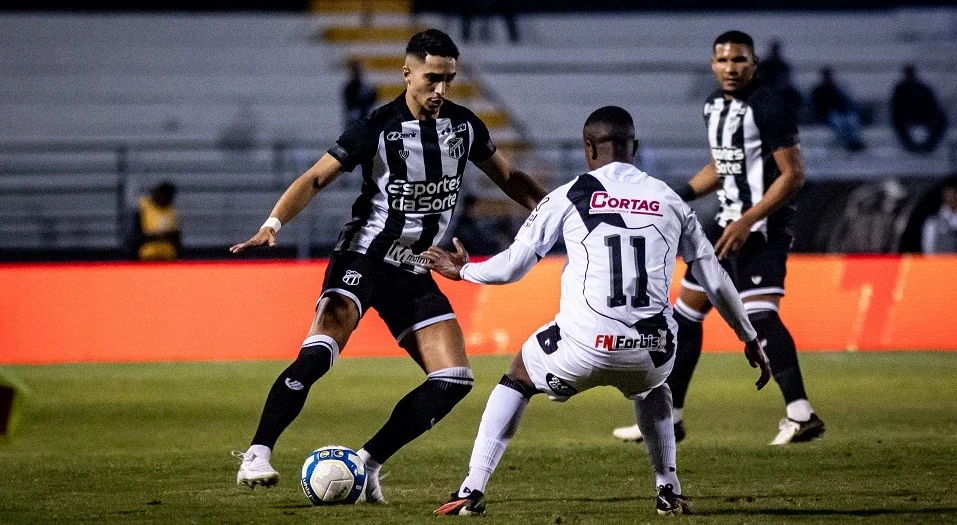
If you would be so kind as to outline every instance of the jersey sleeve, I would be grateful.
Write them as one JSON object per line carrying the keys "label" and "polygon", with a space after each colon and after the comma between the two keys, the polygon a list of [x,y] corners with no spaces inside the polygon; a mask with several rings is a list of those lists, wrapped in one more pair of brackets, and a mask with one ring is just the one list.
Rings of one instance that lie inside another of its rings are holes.
{"label": "jersey sleeve", "polygon": [[467,113],[467,119],[472,129],[473,137],[472,145],[469,154],[469,160],[473,162],[481,162],[490,158],[495,152],[497,148],[490,136],[489,130],[483,121],[473,113],[469,111]]}
{"label": "jersey sleeve", "polygon": [[714,249],[703,230],[699,222],[693,209],[683,202],[679,202],[679,217],[681,217],[681,233],[678,245],[678,254],[684,262],[688,263],[694,260],[714,254]]}
{"label": "jersey sleeve", "polygon": [[799,143],[797,123],[795,111],[788,102],[778,95],[770,93],[759,99],[754,106],[755,116],[755,122],[758,128],[762,140],[768,147],[769,152],[793,146]]}
{"label": "jersey sleeve", "polygon": [[328,150],[328,153],[338,160],[342,167],[342,171],[351,172],[359,165],[372,159],[378,148],[378,140],[379,132],[369,118],[363,118],[350,125],[341,135],[334,146]]}
{"label": "jersey sleeve", "polygon": [[570,208],[571,204],[567,199],[556,190],[545,197],[530,214],[516,235],[515,241],[524,244],[533,250],[538,257],[544,257],[560,238],[566,214]]}

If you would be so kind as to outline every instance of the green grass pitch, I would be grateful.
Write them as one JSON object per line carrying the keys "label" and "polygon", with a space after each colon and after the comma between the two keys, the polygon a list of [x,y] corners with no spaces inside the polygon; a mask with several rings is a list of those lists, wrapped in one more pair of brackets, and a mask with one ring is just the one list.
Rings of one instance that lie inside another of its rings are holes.
{"label": "green grass pitch", "polygon": [[[297,484],[302,461],[313,448],[336,443],[357,448],[385,421],[395,402],[424,378],[409,359],[344,359],[314,387],[303,413],[280,440],[273,462],[283,477],[277,488],[252,491],[235,486],[236,463],[228,452],[247,446],[268,388],[286,363],[269,362],[79,365],[11,368],[34,392],[18,437],[0,448],[0,523],[323,523],[432,523],[476,518],[431,517],[431,513],[462,480],[484,403],[509,361],[504,357],[473,357],[477,386],[464,402],[430,432],[401,451],[384,468],[387,505],[311,507]],[[738,355],[704,355],[691,390],[685,417],[690,437],[678,447],[679,473],[699,515],[682,518],[692,523],[957,523],[957,353],[835,354],[802,354],[805,379],[815,407],[828,426],[824,441],[781,448],[768,447],[784,409],[775,384],[760,394],[752,389],[756,374]],[[597,388],[561,404],[534,397],[519,431],[488,488],[488,512],[481,523],[570,524],[657,523],[650,469],[642,447],[613,440],[609,430],[632,420],[631,405],[614,390]]]}

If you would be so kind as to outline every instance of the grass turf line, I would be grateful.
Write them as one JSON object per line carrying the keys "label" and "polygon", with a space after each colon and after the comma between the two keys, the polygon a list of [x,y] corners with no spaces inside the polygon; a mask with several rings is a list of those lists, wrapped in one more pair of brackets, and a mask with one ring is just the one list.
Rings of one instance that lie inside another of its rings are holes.
{"label": "grass turf line", "polygon": [[[35,392],[18,439],[0,449],[0,523],[303,523],[423,523],[465,476],[471,445],[488,395],[509,362],[506,357],[475,357],[476,387],[455,411],[427,434],[401,451],[385,467],[384,490],[390,505],[311,507],[297,484],[301,463],[312,449],[332,443],[358,448],[386,420],[396,401],[424,378],[409,359],[345,359],[314,387],[302,415],[281,438],[273,463],[284,477],[276,489],[251,491],[235,486],[236,463],[228,451],[247,446],[268,388],[286,363],[268,362],[75,365],[11,368]],[[704,355],[692,384],[685,415],[689,438],[678,447],[679,473],[699,515],[689,518],[696,523],[954,523],[957,513],[957,353],[833,353],[800,356],[812,404],[828,425],[825,441],[779,449],[767,446],[784,411],[775,384],[759,394],[752,389],[756,375],[740,355]],[[643,447],[613,441],[609,430],[632,420],[631,405],[613,389],[596,389],[558,405],[538,396],[532,400],[520,429],[489,486],[487,523],[597,524],[658,522],[653,509],[653,481]]]}

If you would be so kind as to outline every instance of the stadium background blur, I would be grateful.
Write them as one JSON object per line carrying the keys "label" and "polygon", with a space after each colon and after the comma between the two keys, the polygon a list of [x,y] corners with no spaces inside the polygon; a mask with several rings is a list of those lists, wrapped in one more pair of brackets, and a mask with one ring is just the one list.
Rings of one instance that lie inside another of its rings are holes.
{"label": "stadium background blur", "polygon": [[[943,182],[957,171],[957,10],[947,2],[738,2],[717,10],[712,2],[511,1],[520,39],[511,41],[502,15],[475,21],[471,41],[462,41],[460,11],[499,3],[316,0],[312,2],[140,2],[129,10],[106,2],[75,2],[70,11],[57,11],[53,2],[0,1],[0,364],[23,380],[0,381],[33,390],[35,418],[18,419],[22,438],[0,452],[7,485],[19,480],[18,469],[39,477],[59,475],[56,469],[39,465],[58,450],[47,434],[59,417],[91,417],[79,439],[101,440],[106,446],[125,450],[129,443],[102,437],[108,422],[89,415],[111,404],[141,411],[143,399],[123,391],[148,378],[156,409],[193,406],[186,396],[162,398],[174,389],[190,392],[182,380],[223,380],[223,384],[197,396],[227,396],[236,389],[254,390],[228,412],[252,421],[271,372],[254,374],[226,365],[85,365],[84,362],[286,359],[294,356],[309,319],[328,255],[362,181],[356,174],[345,174],[281,233],[281,247],[231,263],[226,248],[257,230],[285,186],[332,144],[345,124],[341,91],[356,60],[384,103],[403,90],[399,73],[403,46],[412,33],[427,26],[449,31],[463,52],[451,98],[476,110],[513,161],[551,189],[586,170],[580,146],[581,123],[594,108],[612,103],[628,109],[635,117],[641,146],[637,164],[673,185],[689,178],[709,160],[700,108],[715,84],[708,63],[710,42],[719,32],[737,27],[750,33],[765,57],[772,41],[779,41],[801,98],[801,138],[809,179],[798,200],[797,238],[783,313],[801,351],[957,350],[952,305],[957,303],[957,257],[923,257],[919,253],[921,224],[940,207]],[[898,440],[931,440],[927,448],[901,449],[894,455],[901,484],[868,492],[850,476],[843,488],[857,496],[845,518],[883,517],[890,521],[947,521],[955,517],[954,456],[917,468],[901,450],[929,457],[957,450],[956,354],[804,354],[828,410],[832,450],[856,454],[862,445],[842,432],[840,415],[856,418],[878,456],[884,424],[900,424]],[[545,262],[520,284],[498,291],[443,284],[459,313],[471,354],[507,354],[556,310],[560,258]],[[894,135],[889,98],[905,64],[916,64],[919,77],[932,87],[951,124],[941,144],[931,154],[906,153]],[[128,236],[138,197],[163,180],[175,184],[183,248],[179,263],[133,263]],[[824,66],[833,68],[837,82],[855,99],[863,125],[864,151],[847,152],[824,124],[815,122],[808,99]],[[466,191],[480,227],[502,239],[502,230],[514,231],[525,215],[470,165]],[[0,519],[18,523],[69,514],[59,502],[27,503],[39,493],[23,489],[0,497]],[[399,350],[378,321],[358,331],[345,356],[399,356]],[[708,372],[709,363],[727,376],[725,356],[705,356],[701,392],[713,387],[717,394],[737,396]],[[709,319],[706,351],[730,351],[738,347],[716,319]],[[588,445],[606,455],[605,431],[627,419],[626,408],[603,420]],[[474,427],[458,432],[444,453],[460,466]],[[732,521],[743,504],[731,488],[711,492]],[[225,437],[201,433],[213,450],[243,446],[241,430]],[[471,395],[473,407],[444,425],[477,424],[481,393]],[[880,498],[902,498],[922,511],[889,511],[884,516]],[[890,381],[862,407],[856,384]],[[394,480],[427,507],[432,503],[415,481]],[[723,422],[722,448],[746,442]],[[704,471],[714,450],[687,449]],[[755,454],[775,470],[775,458],[742,444],[735,452]],[[340,365],[346,378],[357,367],[376,367],[374,359]],[[131,439],[153,444],[149,421]],[[701,218],[712,214],[713,198],[696,202]],[[786,518],[843,517],[812,510]],[[936,373],[930,385],[916,372],[929,365]],[[229,507],[235,495],[224,491],[213,499]],[[862,477],[881,477],[886,471],[874,464]],[[428,453],[414,446],[408,457],[432,460]],[[887,415],[910,409],[911,424]],[[188,437],[191,426],[162,420]],[[377,394],[391,407],[382,379]],[[249,328],[263,322],[271,327],[265,334]],[[279,364],[250,363],[251,367],[278,369]],[[928,501],[921,482],[935,486]],[[809,471],[800,486],[818,482]],[[478,370],[497,368],[478,358]],[[711,467],[736,471],[739,463]]]}

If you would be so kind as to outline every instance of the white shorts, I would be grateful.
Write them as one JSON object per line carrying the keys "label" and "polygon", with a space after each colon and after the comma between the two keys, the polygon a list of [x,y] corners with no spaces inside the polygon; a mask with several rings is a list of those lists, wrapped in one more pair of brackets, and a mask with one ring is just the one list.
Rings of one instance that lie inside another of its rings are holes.
{"label": "white shorts", "polygon": [[647,393],[664,383],[671,371],[674,363],[674,352],[657,367],[647,350],[633,350],[605,351],[584,347],[568,338],[562,338],[557,325],[552,321],[540,329],[523,344],[521,353],[524,364],[537,390],[547,394],[552,401],[565,401],[576,394],[597,386],[613,386],[629,399],[644,398]]}

